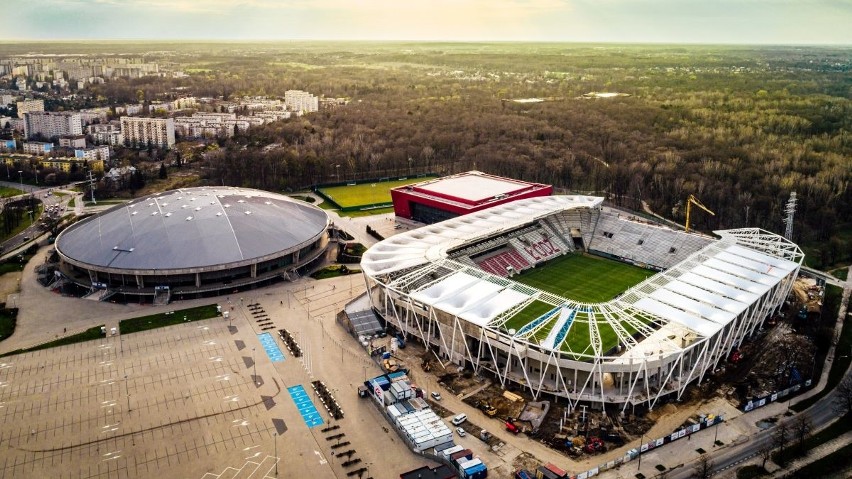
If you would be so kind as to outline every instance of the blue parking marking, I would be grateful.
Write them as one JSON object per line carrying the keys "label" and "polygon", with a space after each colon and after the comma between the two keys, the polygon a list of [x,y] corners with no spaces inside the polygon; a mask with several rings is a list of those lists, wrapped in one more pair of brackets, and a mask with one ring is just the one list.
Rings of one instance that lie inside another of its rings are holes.
{"label": "blue parking marking", "polygon": [[285,357],[278,346],[273,336],[269,333],[264,333],[257,335],[260,341],[262,346],[266,352],[268,356],[272,362],[279,362],[284,361]]}
{"label": "blue parking marking", "polygon": [[305,423],[310,428],[323,424],[324,422],[322,418],[302,385],[298,385],[287,388],[289,393]]}

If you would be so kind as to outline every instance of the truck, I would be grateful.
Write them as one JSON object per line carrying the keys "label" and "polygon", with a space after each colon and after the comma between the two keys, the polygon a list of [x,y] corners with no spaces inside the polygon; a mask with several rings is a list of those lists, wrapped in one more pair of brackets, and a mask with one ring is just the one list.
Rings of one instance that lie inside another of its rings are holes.
{"label": "truck", "polygon": [[406,345],[404,337],[402,333],[400,332],[395,335],[395,337],[399,349],[405,349]]}
{"label": "truck", "polygon": [[477,406],[486,416],[490,417],[494,417],[497,413],[497,409],[492,406],[486,401],[479,401]]}
{"label": "truck", "polygon": [[517,434],[522,432],[527,433],[527,427],[521,422],[512,417],[507,417],[505,421],[506,430],[513,433],[513,434]]}
{"label": "truck", "polygon": [[486,442],[490,441],[492,437],[493,437],[491,433],[490,433],[484,429],[480,432],[479,438],[483,441]]}

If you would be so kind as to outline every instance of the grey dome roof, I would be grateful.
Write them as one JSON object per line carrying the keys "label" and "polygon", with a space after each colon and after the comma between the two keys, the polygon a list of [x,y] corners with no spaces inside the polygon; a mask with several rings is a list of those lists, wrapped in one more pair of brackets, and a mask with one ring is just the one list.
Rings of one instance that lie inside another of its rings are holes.
{"label": "grey dome roof", "polygon": [[300,248],[325,230],[329,221],[325,212],[317,207],[277,194],[258,190],[226,187],[201,187],[168,191],[137,199],[75,224],[58,236],[56,243],[57,250],[69,260],[102,268],[129,270],[209,270],[221,265],[248,264]]}

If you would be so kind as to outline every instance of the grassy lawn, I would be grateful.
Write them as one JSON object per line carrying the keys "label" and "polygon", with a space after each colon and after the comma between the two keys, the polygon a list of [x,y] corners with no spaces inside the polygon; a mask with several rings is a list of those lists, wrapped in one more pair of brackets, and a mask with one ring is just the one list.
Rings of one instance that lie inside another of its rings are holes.
{"label": "grassy lawn", "polygon": [[846,469],[852,464],[852,444],[849,444],[828,455],[805,466],[798,471],[796,477],[809,478],[815,478],[828,477]]}
{"label": "grassy lawn", "polygon": [[20,224],[16,227],[7,235],[0,236],[0,242],[5,241],[15,236],[34,223],[38,221],[43,211],[43,204],[39,203],[37,211],[33,221],[30,220],[31,216],[28,212],[22,216]]}
{"label": "grassy lawn", "polygon": [[[807,399],[800,401],[790,408],[798,412],[803,411],[815,403],[838,385],[852,360],[850,353],[852,350],[852,321],[847,321],[844,322],[837,345],[835,349],[835,358],[830,369],[826,386],[823,390]],[[842,292],[841,288],[831,285],[827,285],[825,296],[825,314],[833,318],[837,318]]]}
{"label": "grassy lawn", "polygon": [[161,313],[123,320],[119,324],[119,329],[121,334],[126,334],[143,331],[194,321],[207,319],[215,317],[219,315],[215,304]]}
{"label": "grassy lawn", "polygon": [[357,274],[361,272],[360,270],[356,269],[351,269],[342,265],[332,265],[334,266],[329,266],[313,273],[311,277],[318,280],[331,278],[353,274]]}
{"label": "grassy lawn", "polygon": [[101,326],[96,326],[81,333],[68,336],[30,348],[16,350],[0,355],[0,357],[35,351],[83,342],[105,337],[101,332]]}
{"label": "grassy lawn", "polygon": [[88,200],[84,200],[84,206],[112,205],[124,204],[129,200],[115,199],[107,199],[105,200],[98,200],[94,203]]}
{"label": "grassy lawn", "polygon": [[76,199],[76,197],[69,199],[68,208],[70,209],[75,207]]}
{"label": "grassy lawn", "polygon": [[19,189],[8,187],[4,187],[0,186],[0,197],[4,197],[3,198],[15,196],[22,194],[23,192]]}
{"label": "grassy lawn", "polygon": [[[852,414],[848,414],[839,418],[833,423],[821,431],[805,439],[804,444],[804,450],[807,451],[838,437],[852,429]],[[782,458],[779,450],[772,453],[772,460],[777,464],[782,464],[782,459],[785,464],[796,457],[800,457],[802,452],[798,448],[797,439],[793,439],[784,449],[784,453]],[[799,477],[824,477],[822,476],[800,476]]]}
{"label": "grassy lawn", "polygon": [[340,186],[321,188],[319,190],[343,208],[382,203],[391,203],[390,189],[406,185],[420,182],[428,180],[428,178],[410,178],[405,180],[399,180],[374,183],[366,183],[350,186]]}
{"label": "grassy lawn", "polygon": [[394,211],[393,207],[385,207],[359,211],[353,211],[345,212],[341,211],[337,214],[342,217],[359,217],[391,213]]}
{"label": "grassy lawn", "polygon": [[835,269],[830,272],[831,275],[839,279],[844,281],[847,279],[848,275],[848,267],[845,267],[841,268]]}
{"label": "grassy lawn", "polygon": [[543,266],[539,266],[514,277],[514,280],[563,297],[581,302],[592,303],[605,302],[654,274],[652,271],[612,260],[591,255],[569,254],[555,259]]}
{"label": "grassy lawn", "polygon": [[4,309],[0,311],[0,341],[1,341],[11,336],[14,332],[16,324],[17,309]]}

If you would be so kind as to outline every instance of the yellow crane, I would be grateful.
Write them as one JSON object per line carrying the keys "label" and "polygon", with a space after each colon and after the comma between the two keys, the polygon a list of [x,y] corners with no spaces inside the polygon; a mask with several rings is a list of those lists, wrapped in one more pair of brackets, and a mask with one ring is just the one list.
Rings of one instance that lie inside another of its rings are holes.
{"label": "yellow crane", "polygon": [[686,218],[685,227],[685,231],[689,233],[690,227],[690,221],[691,207],[693,204],[711,215],[715,216],[714,212],[710,210],[697,199],[694,195],[690,194],[687,200]]}

